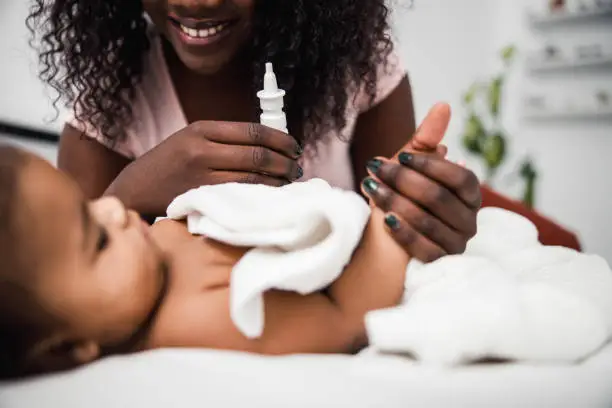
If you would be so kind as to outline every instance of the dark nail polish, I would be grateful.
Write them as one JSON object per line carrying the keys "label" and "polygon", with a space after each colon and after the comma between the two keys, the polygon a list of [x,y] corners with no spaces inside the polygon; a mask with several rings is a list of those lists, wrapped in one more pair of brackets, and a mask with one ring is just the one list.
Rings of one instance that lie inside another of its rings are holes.
{"label": "dark nail polish", "polygon": [[385,222],[388,227],[392,230],[394,230],[394,231],[398,229],[400,225],[399,221],[397,217],[391,214],[390,214],[385,217]]}
{"label": "dark nail polish", "polygon": [[367,167],[372,173],[376,174],[382,165],[382,161],[378,159],[372,159],[367,163]]}
{"label": "dark nail polish", "polygon": [[377,182],[374,179],[370,178],[366,178],[363,183],[364,188],[367,193],[371,194],[376,192],[379,186]]}
{"label": "dark nail polish", "polygon": [[297,156],[301,156],[303,153],[303,149],[299,144],[297,145],[296,146],[295,152]]}
{"label": "dark nail polish", "polygon": [[408,166],[412,160],[413,159],[413,155],[409,153],[405,152],[401,152],[398,157],[398,161],[403,165]]}
{"label": "dark nail polish", "polygon": [[302,167],[298,166],[297,169],[297,175],[296,179],[299,179],[303,177],[304,173]]}

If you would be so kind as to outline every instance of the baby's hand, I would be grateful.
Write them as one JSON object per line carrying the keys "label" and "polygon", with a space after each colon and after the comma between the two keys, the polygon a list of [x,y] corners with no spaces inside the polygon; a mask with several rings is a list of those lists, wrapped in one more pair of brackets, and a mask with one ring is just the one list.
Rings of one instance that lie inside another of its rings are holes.
{"label": "baby's hand", "polygon": [[398,163],[398,157],[402,152],[426,154],[434,155],[441,158],[445,158],[448,150],[446,146],[441,144],[450,122],[451,114],[450,106],[448,104],[440,103],[433,106],[424,120],[408,143],[393,156],[392,160]]}

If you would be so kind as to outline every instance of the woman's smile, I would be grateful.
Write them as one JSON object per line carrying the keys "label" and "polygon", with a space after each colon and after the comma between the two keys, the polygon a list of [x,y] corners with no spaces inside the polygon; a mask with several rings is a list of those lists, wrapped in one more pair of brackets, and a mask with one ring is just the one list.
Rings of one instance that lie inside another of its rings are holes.
{"label": "woman's smile", "polygon": [[174,52],[183,65],[195,73],[206,75],[216,74],[224,70],[236,57],[251,39],[250,31],[254,6],[254,0],[212,1],[158,0],[143,0],[144,10],[151,19],[158,30],[171,44]]}
{"label": "woman's smile", "polygon": [[175,35],[181,42],[188,46],[201,47],[205,47],[217,43],[231,35],[234,28],[239,21],[239,18],[205,19],[200,20],[191,18],[182,18],[172,13],[168,18]]}

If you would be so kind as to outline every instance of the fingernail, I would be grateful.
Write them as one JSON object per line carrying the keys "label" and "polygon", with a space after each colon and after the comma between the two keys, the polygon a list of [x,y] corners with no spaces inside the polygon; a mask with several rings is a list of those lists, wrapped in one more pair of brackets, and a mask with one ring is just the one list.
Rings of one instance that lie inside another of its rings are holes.
{"label": "fingernail", "polygon": [[378,159],[372,159],[367,163],[367,167],[372,173],[376,174],[380,168],[382,164],[382,161]]}
{"label": "fingernail", "polygon": [[395,231],[399,228],[400,224],[398,218],[392,214],[390,214],[385,217],[385,223],[390,229]]}
{"label": "fingernail", "polygon": [[296,179],[298,179],[302,178],[304,174],[303,170],[301,166],[298,166],[297,169],[297,175]]}
{"label": "fingernail", "polygon": [[377,182],[374,179],[370,178],[366,178],[363,183],[364,188],[367,193],[371,194],[376,192],[379,186]]}
{"label": "fingernail", "polygon": [[413,156],[412,154],[405,152],[401,152],[398,157],[398,161],[403,165],[409,165],[412,160]]}
{"label": "fingernail", "polygon": [[303,153],[303,149],[299,144],[297,145],[296,146],[295,152],[297,156],[301,156]]}

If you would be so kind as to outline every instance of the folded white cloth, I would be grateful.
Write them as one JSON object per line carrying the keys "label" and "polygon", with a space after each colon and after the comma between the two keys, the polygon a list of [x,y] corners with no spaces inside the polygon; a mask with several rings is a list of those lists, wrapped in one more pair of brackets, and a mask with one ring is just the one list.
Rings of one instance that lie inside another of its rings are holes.
{"label": "folded white cloth", "polygon": [[492,357],[522,361],[575,362],[587,357],[605,344],[612,336],[612,270],[603,258],[560,247],[542,246],[537,239],[537,230],[528,220],[514,213],[495,208],[484,208],[478,214],[478,233],[469,243],[464,255],[445,257],[428,265],[412,264],[407,277],[405,301],[401,306],[369,313],[366,317],[367,330],[374,351],[409,354],[424,362],[446,365],[455,365]]}
{"label": "folded white cloth", "polygon": [[263,293],[271,289],[285,290],[308,294],[325,288],[339,276],[350,259],[361,237],[370,215],[370,208],[358,194],[332,187],[322,179],[315,179],[305,182],[293,183],[281,188],[233,183],[211,186],[204,186],[190,191],[176,198],[167,209],[167,216],[174,219],[187,218],[188,229],[193,234],[203,235],[221,242],[237,246],[254,247],[233,267],[230,288],[230,308],[232,321],[244,335],[250,338],[260,337],[264,326],[264,312]]}

